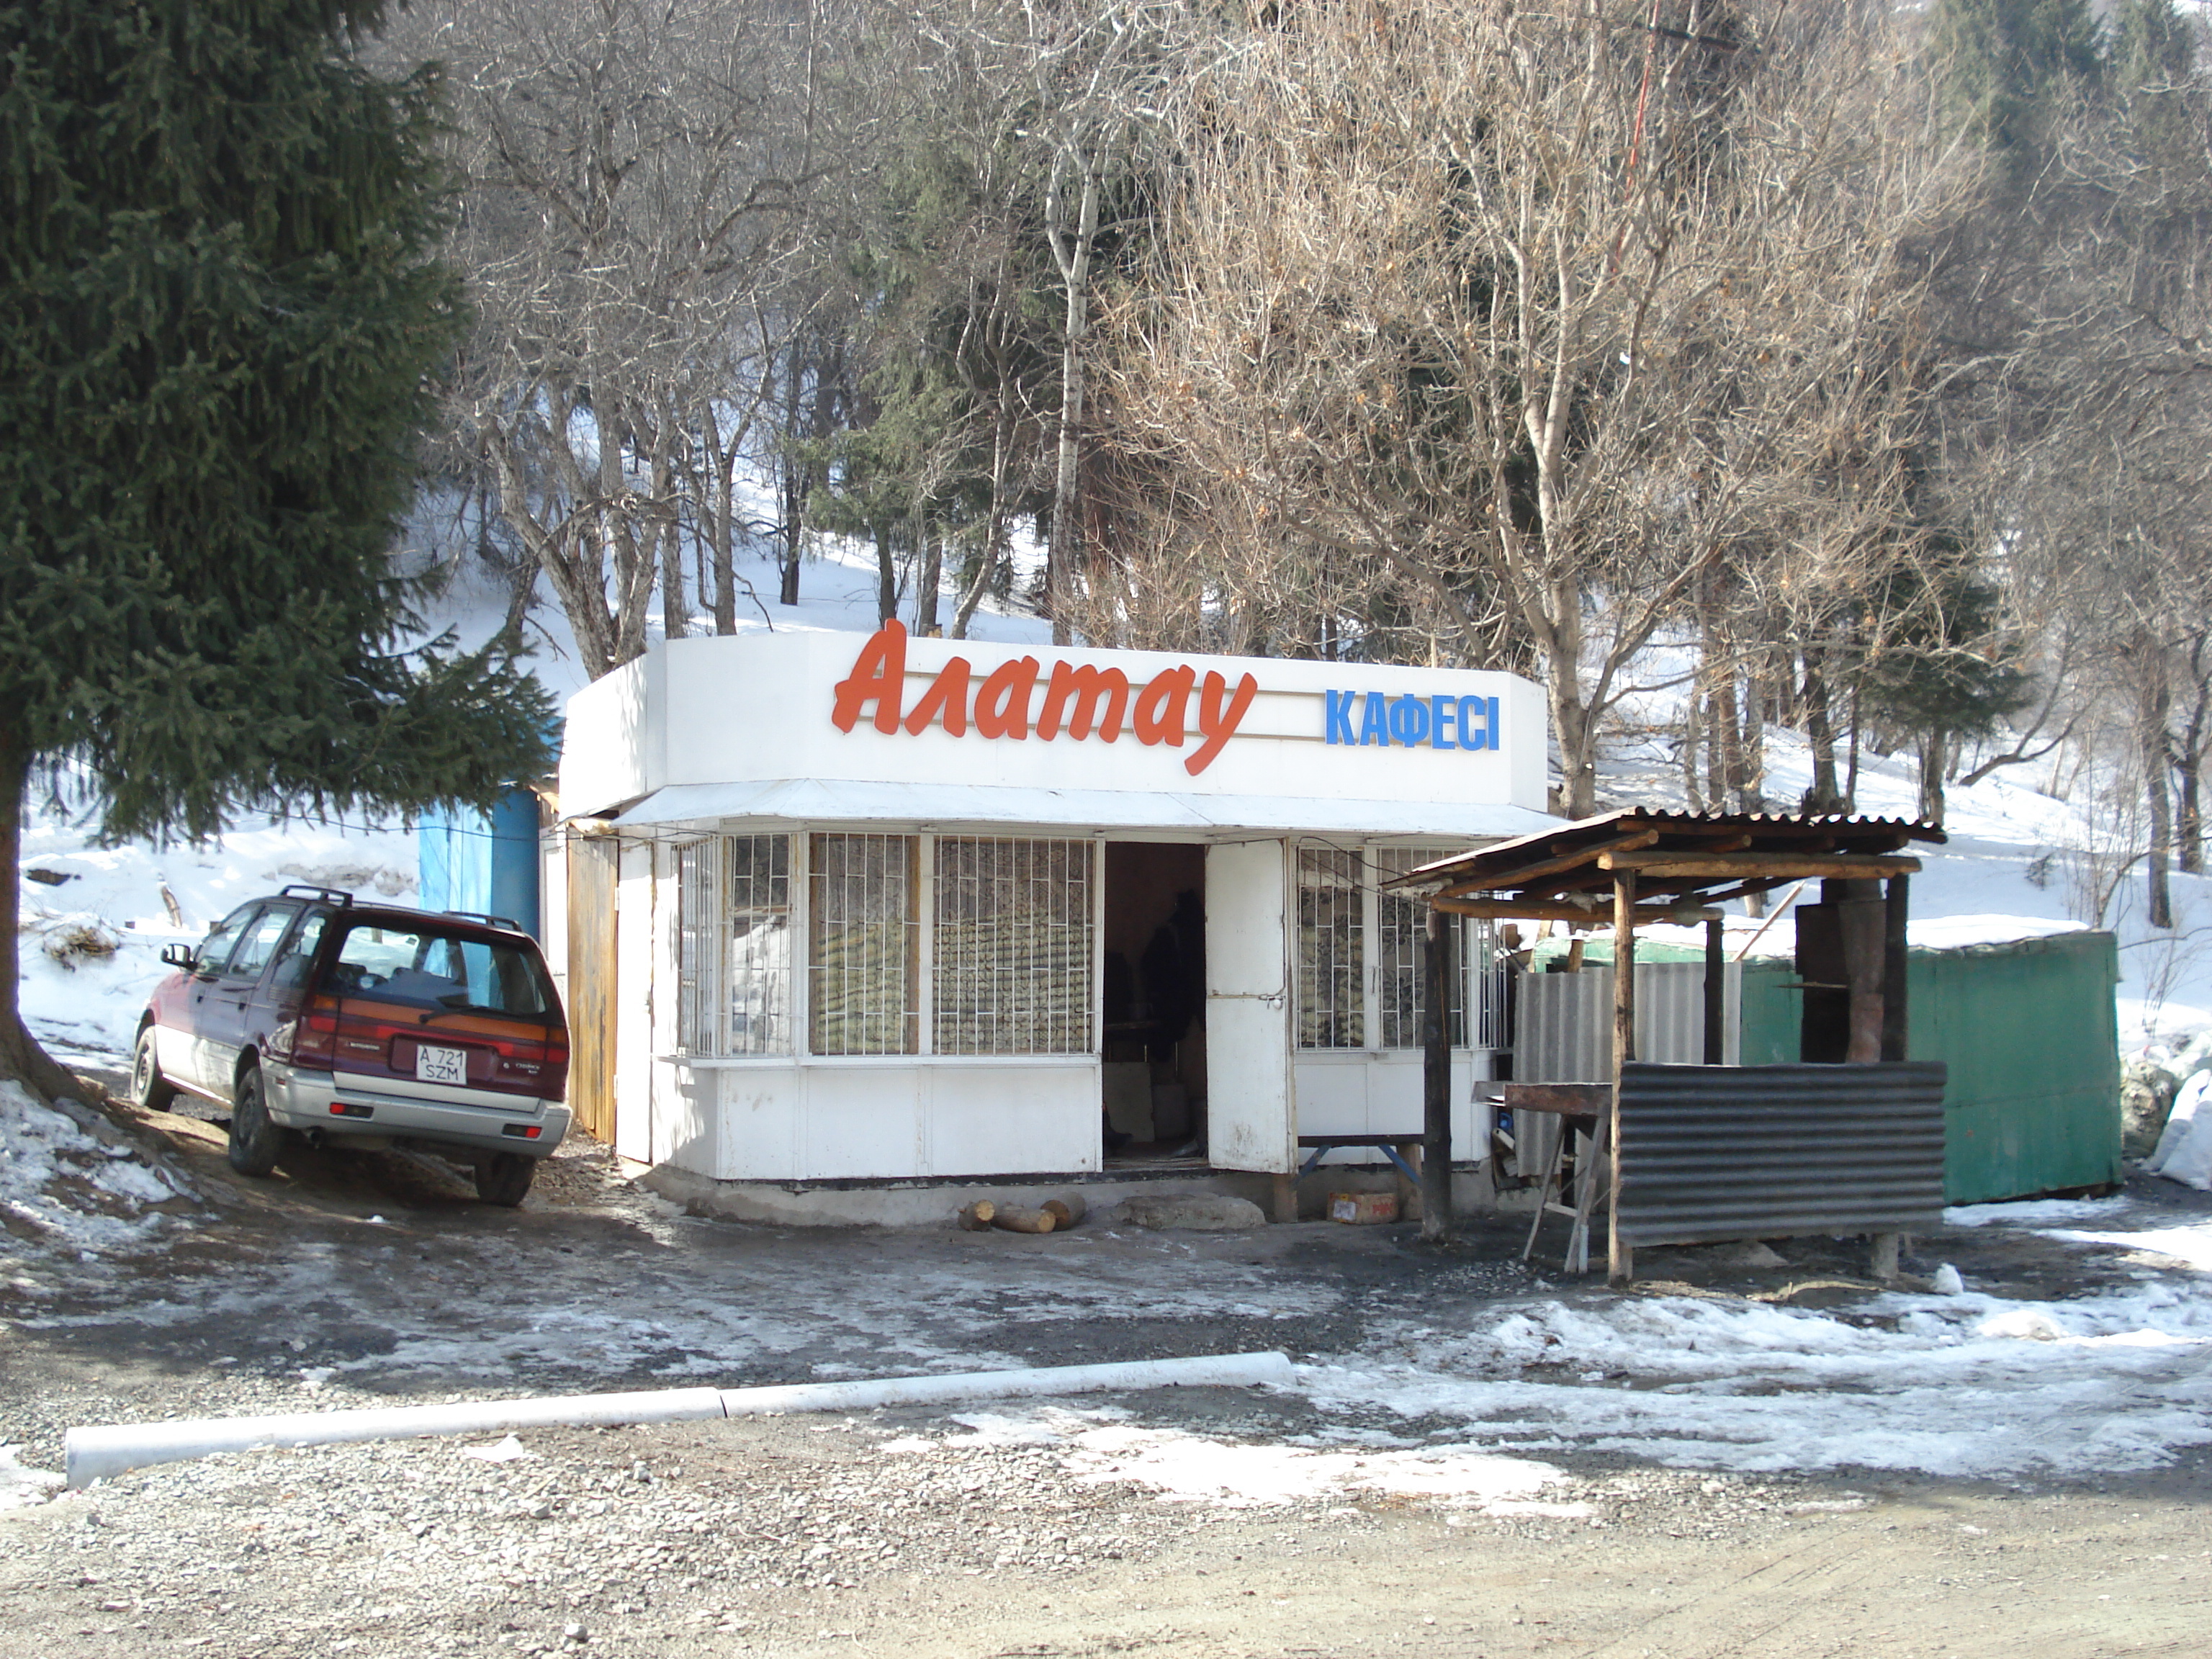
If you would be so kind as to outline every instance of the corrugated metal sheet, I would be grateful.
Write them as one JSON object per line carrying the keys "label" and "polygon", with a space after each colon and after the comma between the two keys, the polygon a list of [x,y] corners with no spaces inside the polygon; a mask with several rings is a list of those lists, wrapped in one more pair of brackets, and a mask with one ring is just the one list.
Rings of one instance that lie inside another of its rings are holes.
{"label": "corrugated metal sheet", "polygon": [[[1527,975],[1518,981],[1513,1078],[1528,1082],[1609,1082],[1612,1078],[1613,969],[1607,965],[1576,972]],[[1694,1064],[1702,1061],[1704,1036],[1704,963],[1638,963],[1638,1050],[1646,1058],[1666,1063]],[[1540,1175],[1552,1162],[1562,1120],[1551,1114],[1516,1113],[1516,1174]],[[1736,1053],[1741,969],[1733,963],[1723,967],[1724,1054],[1732,1063]]]}
{"label": "corrugated metal sheet", "polygon": [[1634,1063],[1623,1069],[1617,1222],[1623,1242],[1633,1246],[1823,1234],[1932,1231],[1940,1225],[1944,1200],[1945,1067],[1941,1062],[1717,1067]]}
{"label": "corrugated metal sheet", "polygon": [[[1962,950],[1911,951],[1908,958],[1909,1054],[1948,1065],[1946,1196],[1950,1203],[1992,1201],[2111,1183],[2121,1178],[2119,1066],[2113,986],[2117,977],[2116,941],[2111,933],[2083,932]],[[1802,1003],[1789,963],[1754,962],[1743,991],[1745,1061],[1792,1059],[1798,1054]]]}
{"label": "corrugated metal sheet", "polygon": [[[1521,980],[1514,1065],[1516,1081],[1611,1081],[1613,969],[1607,965],[1587,967],[1577,974],[1532,974]],[[1704,966],[1703,963],[1638,963],[1636,967],[1638,1058],[1660,1063],[1696,1065],[1704,1060]],[[1723,967],[1723,1060],[1733,1065],[1739,1051],[1742,966],[1730,963]]]}

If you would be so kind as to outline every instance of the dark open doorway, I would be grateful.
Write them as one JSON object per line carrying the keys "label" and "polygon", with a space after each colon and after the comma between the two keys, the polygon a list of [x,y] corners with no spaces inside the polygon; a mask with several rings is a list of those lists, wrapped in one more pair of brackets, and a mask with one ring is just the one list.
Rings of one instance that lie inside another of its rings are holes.
{"label": "dark open doorway", "polygon": [[1205,847],[1195,843],[1109,842],[1105,850],[1103,899],[1103,1060],[1104,1157],[1108,1165],[1204,1161],[1206,1079],[1204,927]]}

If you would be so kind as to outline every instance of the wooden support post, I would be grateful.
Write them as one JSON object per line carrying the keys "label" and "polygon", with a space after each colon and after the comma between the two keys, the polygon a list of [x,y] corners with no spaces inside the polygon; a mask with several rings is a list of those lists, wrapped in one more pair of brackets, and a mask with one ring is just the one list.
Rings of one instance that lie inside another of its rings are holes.
{"label": "wooden support post", "polygon": [[1717,918],[1705,923],[1704,1024],[1703,1064],[1712,1067],[1724,1065],[1724,989],[1723,923]]}
{"label": "wooden support post", "polygon": [[1625,1171],[1620,1128],[1620,1100],[1624,1066],[1634,1058],[1635,1013],[1634,910],[1637,881],[1633,870],[1615,872],[1613,1056],[1613,1091],[1609,1110],[1608,1280],[1614,1287],[1624,1287],[1633,1279],[1632,1251],[1620,1237],[1617,1205]]}
{"label": "wooden support post", "polygon": [[1276,1174],[1273,1178],[1273,1220],[1279,1224],[1295,1223],[1298,1219],[1297,1197],[1299,1176],[1294,1172]]}
{"label": "wooden support post", "polygon": [[1885,1061],[1904,1061],[1909,1058],[1909,1026],[1907,936],[1909,877],[1896,874],[1886,883],[1881,1059]]}
{"label": "wooden support post", "polygon": [[1422,1239],[1446,1241],[1454,1234],[1451,1189],[1451,1103],[1449,1026],[1450,954],[1449,932],[1454,920],[1431,905],[1427,913],[1424,963],[1423,1069],[1424,1131],[1421,1165]]}
{"label": "wooden support post", "polygon": [[1894,1232],[1882,1232],[1871,1235],[1871,1274],[1877,1281],[1886,1284],[1895,1282],[1899,1275],[1900,1234]]}

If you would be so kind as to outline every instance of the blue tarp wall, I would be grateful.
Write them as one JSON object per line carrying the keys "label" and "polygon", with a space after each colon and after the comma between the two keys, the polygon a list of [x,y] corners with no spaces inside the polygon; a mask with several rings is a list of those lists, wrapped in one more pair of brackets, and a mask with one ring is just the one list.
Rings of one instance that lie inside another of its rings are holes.
{"label": "blue tarp wall", "polygon": [[417,823],[420,900],[425,908],[488,914],[513,919],[535,937],[540,935],[538,799],[527,789],[516,789],[502,799],[488,817],[467,809],[425,811]]}

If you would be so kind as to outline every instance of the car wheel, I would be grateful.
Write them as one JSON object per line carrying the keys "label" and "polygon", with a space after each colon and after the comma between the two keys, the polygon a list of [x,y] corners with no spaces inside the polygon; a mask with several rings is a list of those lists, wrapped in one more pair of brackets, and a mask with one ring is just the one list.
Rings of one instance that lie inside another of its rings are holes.
{"label": "car wheel", "polygon": [[520,1206],[532,1182],[538,1160],[516,1154],[501,1152],[489,1155],[477,1162],[473,1173],[479,1200],[508,1207]]}
{"label": "car wheel", "polygon": [[155,1027],[149,1024],[140,1031],[134,1047],[131,1087],[131,1098],[140,1109],[151,1111],[168,1111],[179,1091],[161,1074],[155,1050]]}
{"label": "car wheel", "polygon": [[269,1118],[264,1098],[264,1085],[258,1067],[249,1067],[240,1074],[234,1089],[228,1136],[228,1154],[230,1165],[239,1173],[252,1176],[265,1176],[274,1170],[283,1143],[283,1130]]}

